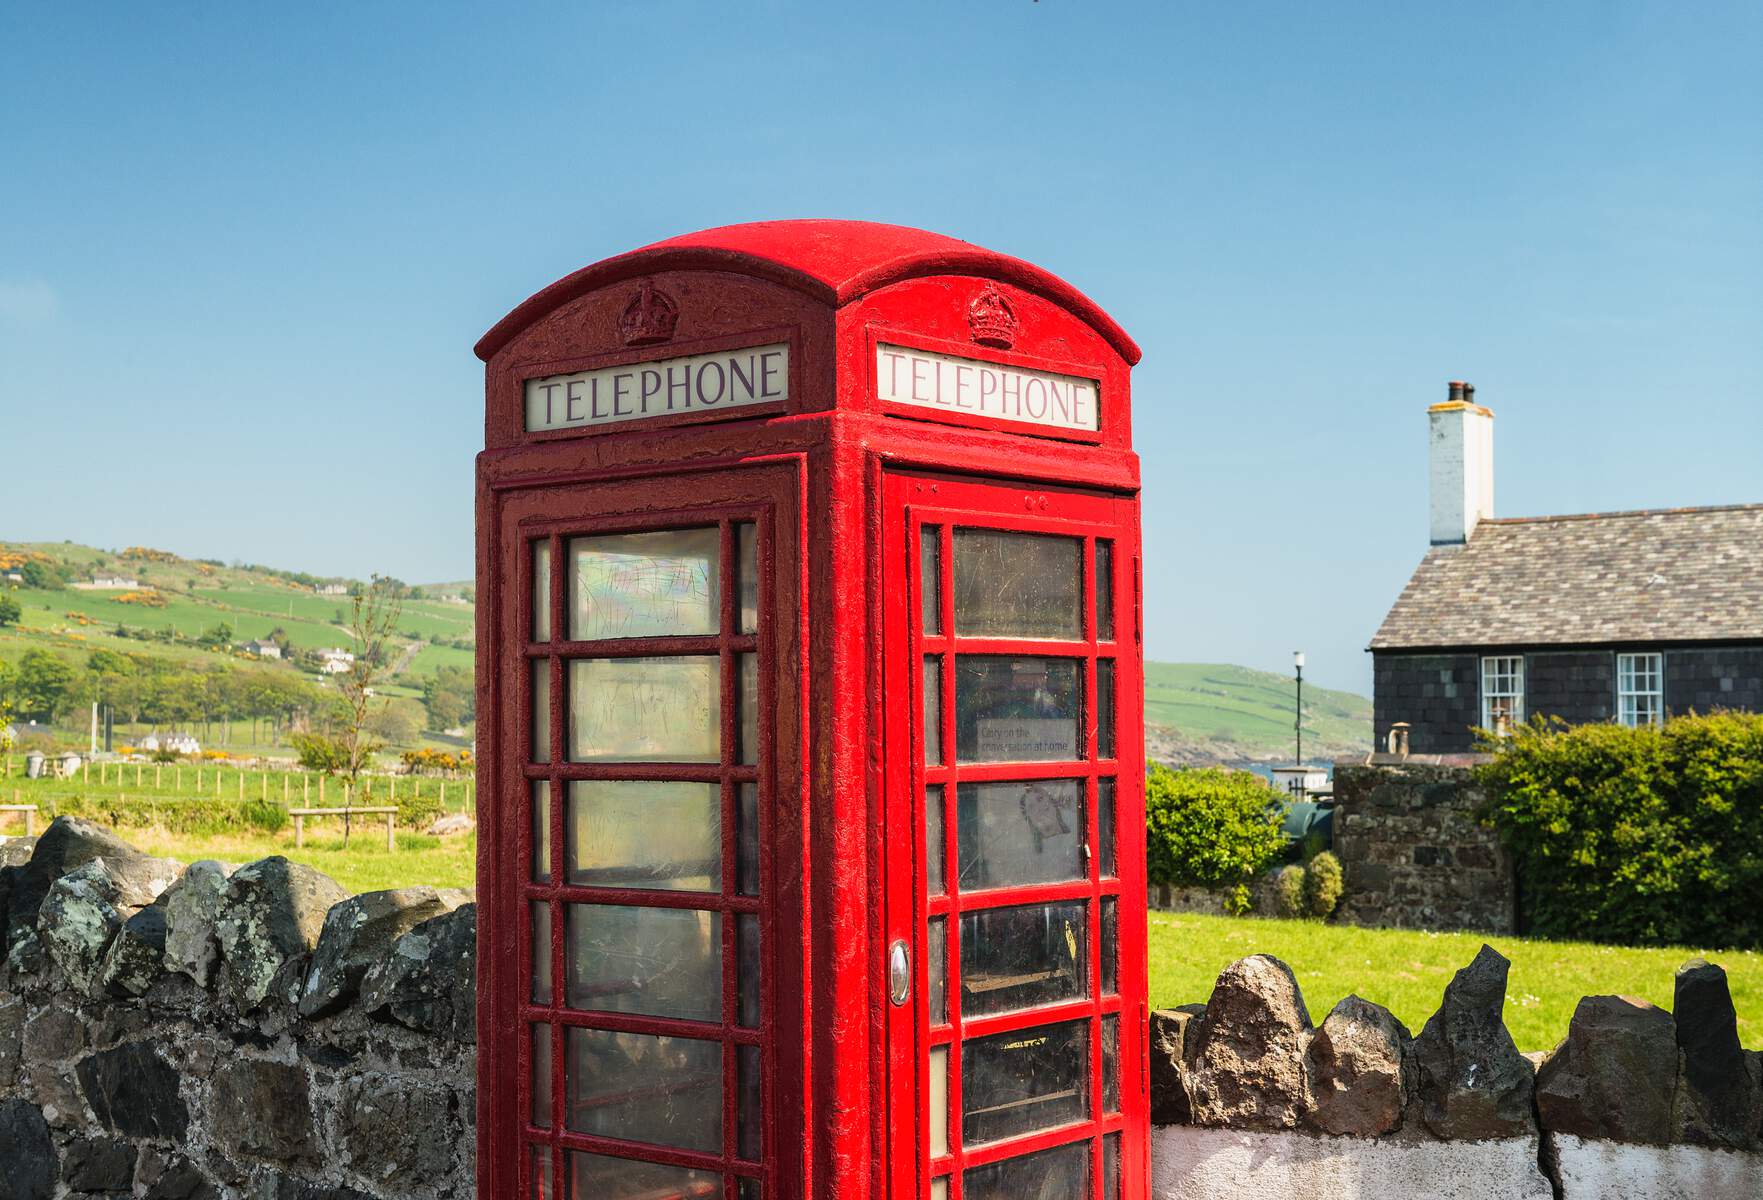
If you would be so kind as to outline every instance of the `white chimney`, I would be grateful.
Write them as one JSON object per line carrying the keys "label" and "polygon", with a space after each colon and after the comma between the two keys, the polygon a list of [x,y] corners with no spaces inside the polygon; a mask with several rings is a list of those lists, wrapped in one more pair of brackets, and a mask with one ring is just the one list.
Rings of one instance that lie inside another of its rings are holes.
{"label": "white chimney", "polygon": [[1473,385],[1453,380],[1449,386],[1449,400],[1429,407],[1430,489],[1431,544],[1437,545],[1465,543],[1481,519],[1493,516],[1493,412],[1475,403]]}

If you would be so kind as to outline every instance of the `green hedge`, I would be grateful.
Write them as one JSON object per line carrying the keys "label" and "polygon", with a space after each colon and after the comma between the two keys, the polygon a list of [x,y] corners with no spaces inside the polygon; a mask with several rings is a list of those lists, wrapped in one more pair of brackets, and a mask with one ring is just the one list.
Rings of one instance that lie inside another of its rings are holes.
{"label": "green hedge", "polygon": [[1283,852],[1287,845],[1282,830],[1284,807],[1266,784],[1250,773],[1216,768],[1173,770],[1150,762],[1146,786],[1148,877],[1151,883],[1226,891],[1228,909],[1239,914],[1250,907],[1250,882]]}
{"label": "green hedge", "polygon": [[159,827],[173,833],[205,834],[238,831],[277,832],[290,821],[285,809],[275,802],[213,798],[180,799],[120,798],[91,793],[85,795],[57,796],[46,800],[40,807],[47,820],[59,816],[81,817],[111,826],[142,828]]}
{"label": "green hedge", "polygon": [[1568,727],[1538,719],[1490,748],[1496,758],[1477,772],[1489,792],[1486,814],[1514,854],[1520,881],[1521,919],[1532,934],[1633,944],[1752,948],[1763,946],[1763,715],[1724,713],[1671,719],[1662,726],[1633,729],[1607,724]]}

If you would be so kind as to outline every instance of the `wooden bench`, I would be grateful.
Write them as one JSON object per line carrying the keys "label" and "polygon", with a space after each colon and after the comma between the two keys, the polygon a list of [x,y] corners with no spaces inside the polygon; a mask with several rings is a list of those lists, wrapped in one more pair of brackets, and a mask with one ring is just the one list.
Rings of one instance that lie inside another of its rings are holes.
{"label": "wooden bench", "polygon": [[399,809],[394,806],[364,806],[351,808],[335,807],[312,808],[306,807],[289,809],[289,815],[294,819],[295,844],[297,848],[304,847],[304,818],[323,816],[383,816],[385,820],[386,844],[388,851],[395,850],[395,819]]}
{"label": "wooden bench", "polygon": [[0,804],[0,813],[20,813],[24,814],[26,830],[25,836],[33,836],[35,832],[35,826],[38,807],[34,804],[16,804]]}

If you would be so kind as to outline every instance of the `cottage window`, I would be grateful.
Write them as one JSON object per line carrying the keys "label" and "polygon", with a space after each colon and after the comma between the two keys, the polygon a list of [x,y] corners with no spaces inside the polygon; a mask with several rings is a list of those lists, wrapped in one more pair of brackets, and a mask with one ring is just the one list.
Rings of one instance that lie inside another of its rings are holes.
{"label": "cottage window", "polygon": [[1509,734],[1512,728],[1524,720],[1524,661],[1522,656],[1491,656],[1482,658],[1482,726],[1499,735]]}
{"label": "cottage window", "polygon": [[1663,715],[1662,692],[1662,655],[1658,653],[1635,653],[1617,655],[1618,705],[1618,718],[1624,726],[1659,725]]}

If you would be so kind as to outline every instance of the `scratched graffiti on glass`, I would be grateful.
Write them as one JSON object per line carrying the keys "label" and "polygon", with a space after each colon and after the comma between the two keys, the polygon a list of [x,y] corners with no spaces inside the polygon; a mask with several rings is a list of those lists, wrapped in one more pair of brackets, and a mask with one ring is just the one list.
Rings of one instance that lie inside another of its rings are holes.
{"label": "scratched graffiti on glass", "polygon": [[569,662],[570,759],[579,762],[640,761],[669,762],[715,762],[721,758],[720,663],[714,656],[660,658],[582,659]]}
{"label": "scratched graffiti on glass", "polygon": [[720,534],[716,527],[572,538],[569,551],[573,563],[569,637],[577,641],[657,636],[699,636],[717,633],[720,621]]}
{"label": "scratched graffiti on glass", "polygon": [[570,1008],[702,1021],[720,1021],[722,1008],[721,914],[713,911],[594,904],[568,906],[566,996]]}
{"label": "scratched graffiti on glass", "polygon": [[566,1035],[566,1108],[568,1128],[579,1133],[719,1154],[722,1147],[723,1047],[719,1041],[573,1028]]}

